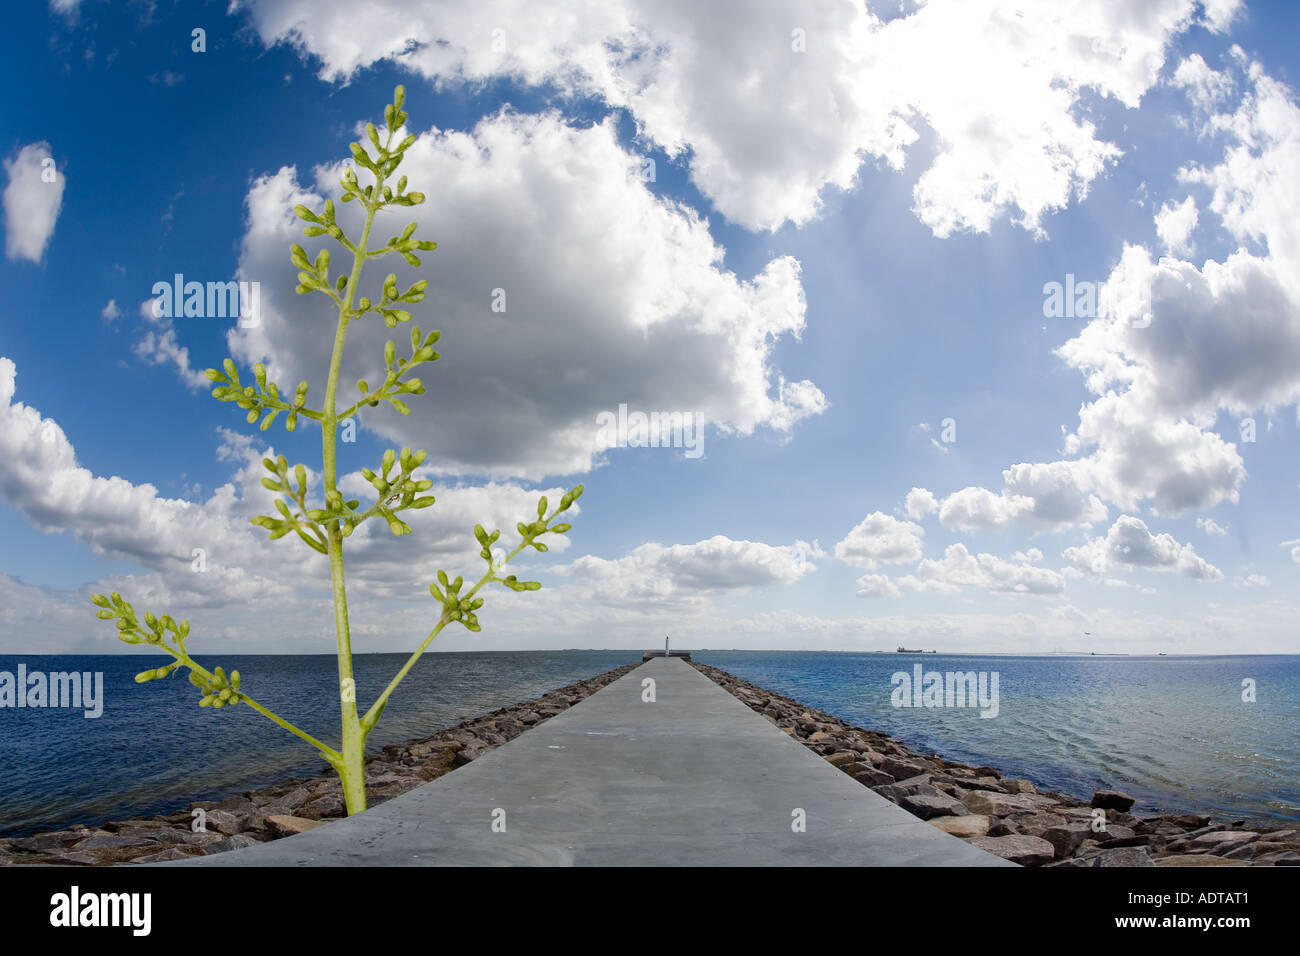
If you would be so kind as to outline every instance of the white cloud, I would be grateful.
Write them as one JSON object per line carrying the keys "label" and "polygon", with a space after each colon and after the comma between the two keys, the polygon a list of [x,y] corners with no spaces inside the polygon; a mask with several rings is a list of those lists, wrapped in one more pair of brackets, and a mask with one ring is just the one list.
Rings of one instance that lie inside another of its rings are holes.
{"label": "white cloud", "polygon": [[888,575],[880,574],[867,574],[857,578],[857,596],[869,598],[889,598],[901,596],[901,591]]}
{"label": "white cloud", "polygon": [[1267,576],[1259,574],[1250,574],[1243,576],[1239,576],[1234,579],[1234,587],[1241,589],[1262,589],[1270,587],[1272,582]]}
{"label": "white cloud", "polygon": [[1221,526],[1212,518],[1196,518],[1197,527],[1203,530],[1205,534],[1212,536],[1227,536],[1227,529]]}
{"label": "white cloud", "polygon": [[939,503],[934,494],[925,488],[913,487],[906,496],[904,506],[905,511],[909,517],[915,520],[919,520],[939,510]]}
{"label": "white cloud", "polygon": [[1180,61],[1171,79],[1172,84],[1187,91],[1187,96],[1202,113],[1212,110],[1224,101],[1234,88],[1234,83],[1231,73],[1227,71],[1216,71],[1210,68],[1199,54],[1193,54]]}
{"label": "white cloud", "polygon": [[175,328],[170,318],[155,315],[154,304],[156,299],[144,300],[140,307],[140,314],[148,325],[133,347],[133,353],[150,365],[170,365],[174,367],[183,383],[192,390],[207,388],[210,384],[201,371],[191,367],[188,349],[179,344]]}
{"label": "white cloud", "polygon": [[795,582],[815,568],[803,559],[805,546],[776,546],[717,535],[690,545],[643,544],[621,558],[611,560],[589,555],[579,557],[566,567],[555,569],[567,574],[589,601],[642,611],[682,603],[698,605],[707,595]]}
{"label": "white cloud", "polygon": [[[798,336],[804,327],[805,305],[798,261],[777,257],[750,281],[722,269],[723,250],[711,240],[706,222],[684,207],[653,197],[639,177],[636,159],[619,148],[611,121],[580,130],[565,126],[556,115],[522,116],[503,112],[481,121],[472,132],[428,132],[409,149],[403,168],[413,187],[429,190],[430,202],[412,214],[422,236],[441,243],[417,271],[430,282],[429,302],[411,309],[417,324],[442,330],[441,360],[420,375],[429,393],[409,401],[413,414],[403,418],[386,406],[363,413],[362,425],[396,442],[430,450],[432,468],[459,473],[536,477],[587,471],[606,454],[596,416],[626,403],[630,410],[692,412],[722,432],[744,436],[763,426],[781,433],[827,406],[821,392],[810,382],[787,382],[770,363],[777,339]],[[248,195],[249,220],[240,263],[240,279],[261,282],[262,323],[230,331],[231,350],[244,361],[265,360],[273,380],[308,380],[319,395],[332,343],[318,328],[332,309],[322,296],[297,296],[285,249],[301,235],[290,208],[297,201],[318,208],[323,200],[298,186],[292,169],[258,179]],[[351,326],[341,381],[376,378],[385,340],[407,338],[371,317]],[[414,269],[386,262],[362,278],[374,290],[390,267],[403,287],[414,281]],[[377,245],[406,221],[395,214],[384,218]],[[491,312],[493,289],[506,291],[506,313]],[[317,171],[320,188],[338,178],[339,166]]]}
{"label": "white cloud", "polygon": [[895,518],[878,511],[867,516],[835,546],[834,552],[839,561],[874,572],[878,563],[900,563],[916,561],[922,557],[924,530],[920,525]]}
{"label": "white cloud", "polygon": [[1181,204],[1165,203],[1154,218],[1157,234],[1170,255],[1189,255],[1192,249],[1191,236],[1198,223],[1198,211],[1194,198],[1189,196]]}
{"label": "white cloud", "polygon": [[1008,561],[991,554],[981,553],[973,556],[961,542],[947,547],[942,560],[929,559],[922,561],[914,573],[897,579],[897,584],[910,590],[946,593],[957,593],[967,588],[976,588],[1009,593],[1050,594],[1063,592],[1066,580],[1060,573],[1024,562]]}
{"label": "white cloud", "polygon": [[[23,146],[14,158],[4,160],[8,183],[3,193],[6,239],[6,255],[11,260],[25,259],[39,264],[52,237],[60,211],[66,180],[64,173],[53,164],[50,144],[37,142]],[[48,170],[52,171],[52,181],[44,182]]]}
{"label": "white cloud", "polygon": [[1294,563],[1300,564],[1300,539],[1296,539],[1284,542],[1281,542],[1279,546],[1290,549],[1290,555]]}
{"label": "white cloud", "polygon": [[943,500],[939,514],[940,521],[947,527],[963,531],[1000,529],[1020,522],[1036,530],[1058,530],[1078,526],[1086,527],[1108,519],[1107,509],[1101,501],[1087,489],[1088,475],[1078,462],[1059,461],[1048,463],[1020,463],[1003,471],[1003,489],[996,493],[978,486],[967,487],[951,494]]}
{"label": "white cloud", "polygon": [[121,313],[119,308],[116,303],[115,299],[110,299],[101,311],[101,318],[109,322],[113,321],[120,317]]}
{"label": "white cloud", "polygon": [[[965,229],[984,231],[1005,212],[1035,232],[1045,215],[1080,197],[1120,150],[1098,138],[1080,103],[1091,92],[1134,109],[1158,78],[1169,41],[1192,24],[1197,6],[1192,0],[1156,0],[1138,5],[1118,0],[1078,0],[1067,7],[1000,0],[936,0],[885,23],[852,0],[824,0],[792,10],[779,0],[701,6],[689,1],[595,0],[557,10],[505,0],[436,4],[375,0],[361,20],[346,1],[254,0],[246,6],[264,44],[287,41],[319,58],[321,76],[337,80],[388,57],[446,87],[508,77],[527,86],[545,84],[631,111],[641,135],[674,156],[686,156],[692,180],[726,217],[754,230],[811,220],[827,187],[852,188],[864,158],[876,158],[899,170],[924,127],[934,132],[935,153],[914,187],[915,212],[940,237]],[[1218,29],[1232,19],[1229,4],[1215,3],[1205,22]]]}
{"label": "white cloud", "polygon": [[1141,569],[1170,572],[1174,571],[1193,579],[1213,581],[1223,579],[1222,572],[1197,555],[1192,545],[1179,543],[1168,533],[1153,535],[1144,521],[1134,516],[1123,515],[1114,522],[1105,537],[1090,538],[1085,545],[1067,548],[1063,555],[1075,569],[1087,574],[1103,576],[1112,568]]}

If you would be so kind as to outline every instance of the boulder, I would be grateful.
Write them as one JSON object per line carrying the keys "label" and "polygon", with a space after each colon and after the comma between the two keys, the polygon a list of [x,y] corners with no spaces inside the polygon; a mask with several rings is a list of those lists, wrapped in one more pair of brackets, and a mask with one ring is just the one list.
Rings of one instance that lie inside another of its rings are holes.
{"label": "boulder", "polygon": [[1037,794],[1038,790],[1030,780],[1015,778],[1004,778],[1001,779],[1000,784],[1004,791],[1015,794]]}
{"label": "boulder", "polygon": [[1057,859],[1062,859],[1073,854],[1091,833],[1089,825],[1078,821],[1073,821],[1046,828],[1042,834],[1042,838],[1053,845]]}
{"label": "boulder", "polygon": [[910,778],[930,773],[935,769],[929,761],[909,760],[891,756],[883,759],[878,768],[901,781]]}
{"label": "boulder", "polygon": [[266,818],[267,826],[276,837],[285,837],[299,834],[318,827],[324,825],[321,821],[286,815],[271,815]]}
{"label": "boulder", "polygon": [[964,838],[969,837],[984,836],[990,834],[990,821],[987,816],[971,814],[967,814],[963,816],[940,816],[927,820],[931,825],[951,835]]}
{"label": "boulder", "polygon": [[857,781],[867,786],[872,787],[894,783],[894,778],[888,774],[878,770],[865,763],[855,764],[849,774]]}
{"label": "boulder", "polygon": [[933,794],[908,794],[900,798],[899,805],[924,820],[942,816],[963,816],[969,813],[964,803],[938,791]]}
{"label": "boulder", "polygon": [[135,858],[131,862],[141,864],[163,862],[186,859],[203,854],[201,850],[195,847],[187,847],[173,846],[164,850]]}
{"label": "boulder", "polygon": [[961,800],[972,813],[993,816],[1008,816],[1020,814],[1033,814],[1040,811],[1040,798],[1029,795],[1004,794],[991,791],[970,791]]}
{"label": "boulder", "polygon": [[1220,831],[1202,834],[1191,841],[1191,849],[1204,849],[1217,855],[1221,855],[1242,846],[1259,840],[1260,835],[1252,831]]}
{"label": "boulder", "polygon": [[1123,812],[1127,811],[1135,804],[1135,798],[1121,792],[1113,790],[1099,790],[1094,792],[1091,802],[1091,806],[1107,809],[1112,809]]}
{"label": "boulder", "polygon": [[258,845],[262,842],[247,834],[236,834],[201,848],[206,855],[211,855]]}
{"label": "boulder", "polygon": [[968,842],[988,852],[1024,866],[1038,866],[1053,861],[1055,850],[1051,843],[1036,837],[1025,835],[1010,835],[999,837],[973,837]]}
{"label": "boulder", "polygon": [[1229,860],[1207,854],[1192,855],[1188,854],[1176,854],[1155,858],[1155,865],[1163,867],[1241,866],[1250,865],[1240,861]]}
{"label": "boulder", "polygon": [[1099,867],[1152,867],[1156,865],[1143,847],[1126,847],[1125,848],[1105,849],[1094,852],[1088,859],[1092,866]]}
{"label": "boulder", "polygon": [[843,751],[832,754],[826,758],[827,763],[838,768],[844,768],[846,765],[858,763],[860,759],[859,755],[852,751]]}

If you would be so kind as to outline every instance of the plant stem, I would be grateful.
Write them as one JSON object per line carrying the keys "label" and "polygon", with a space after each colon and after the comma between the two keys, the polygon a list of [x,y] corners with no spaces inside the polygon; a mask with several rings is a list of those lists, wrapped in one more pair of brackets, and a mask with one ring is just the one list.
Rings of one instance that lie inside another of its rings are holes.
{"label": "plant stem", "polygon": [[[429,646],[449,621],[445,614],[442,618],[394,677],[362,718],[362,725],[368,732],[378,718],[389,697]],[[466,594],[462,600],[469,601],[485,583],[494,578],[496,571],[503,567],[526,547],[528,541],[523,541],[496,566],[492,566]]]}
{"label": "plant stem", "polygon": [[[364,750],[366,734],[357,715],[342,548],[343,542],[342,528],[338,518],[328,524],[327,543],[334,603],[342,727],[342,758],[339,769],[348,815],[359,813],[366,809],[364,770]],[[340,307],[340,316],[332,354],[322,421],[324,485],[327,502],[337,488],[337,462],[336,453],[337,431],[336,398],[342,358],[353,300],[366,254],[369,235],[378,206],[378,201],[366,204],[366,218],[357,248],[345,298]],[[382,178],[374,189],[376,197],[382,192]]]}

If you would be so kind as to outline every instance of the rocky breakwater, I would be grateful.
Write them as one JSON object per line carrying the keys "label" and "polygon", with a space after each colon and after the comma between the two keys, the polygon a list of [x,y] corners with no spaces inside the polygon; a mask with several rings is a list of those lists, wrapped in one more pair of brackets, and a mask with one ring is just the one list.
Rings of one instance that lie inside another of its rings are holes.
{"label": "rocky breakwater", "polygon": [[[0,865],[69,865],[90,866],[167,861],[225,852],[300,833],[346,815],[338,773],[330,768],[316,777],[296,779],[215,802],[196,802],[171,814],[70,828],[25,837],[0,839]],[[638,666],[631,664],[459,724],[430,736],[386,748],[366,760],[367,803],[370,808],[452,771],[574,705]]]}
{"label": "rocky breakwater", "polygon": [[831,764],[880,795],[936,827],[1006,859],[1027,866],[1111,867],[1126,866],[1300,866],[1300,826],[1285,828],[1241,821],[1215,822],[1208,816],[1188,813],[1140,817],[1130,812],[1135,799],[1115,790],[1097,790],[1087,802],[1058,792],[1040,792],[1031,781],[1009,777],[991,767],[970,765],[912,751],[888,734],[856,727],[783,696],[744,681],[724,671],[696,662],[693,666]]}

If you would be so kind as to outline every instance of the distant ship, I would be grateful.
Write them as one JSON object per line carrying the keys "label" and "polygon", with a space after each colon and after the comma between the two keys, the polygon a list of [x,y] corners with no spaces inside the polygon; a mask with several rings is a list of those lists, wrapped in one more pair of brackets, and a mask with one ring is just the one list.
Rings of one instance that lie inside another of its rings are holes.
{"label": "distant ship", "polygon": [[901,646],[898,646],[896,653],[905,654],[920,654],[927,653],[923,650],[917,649],[907,649]]}

